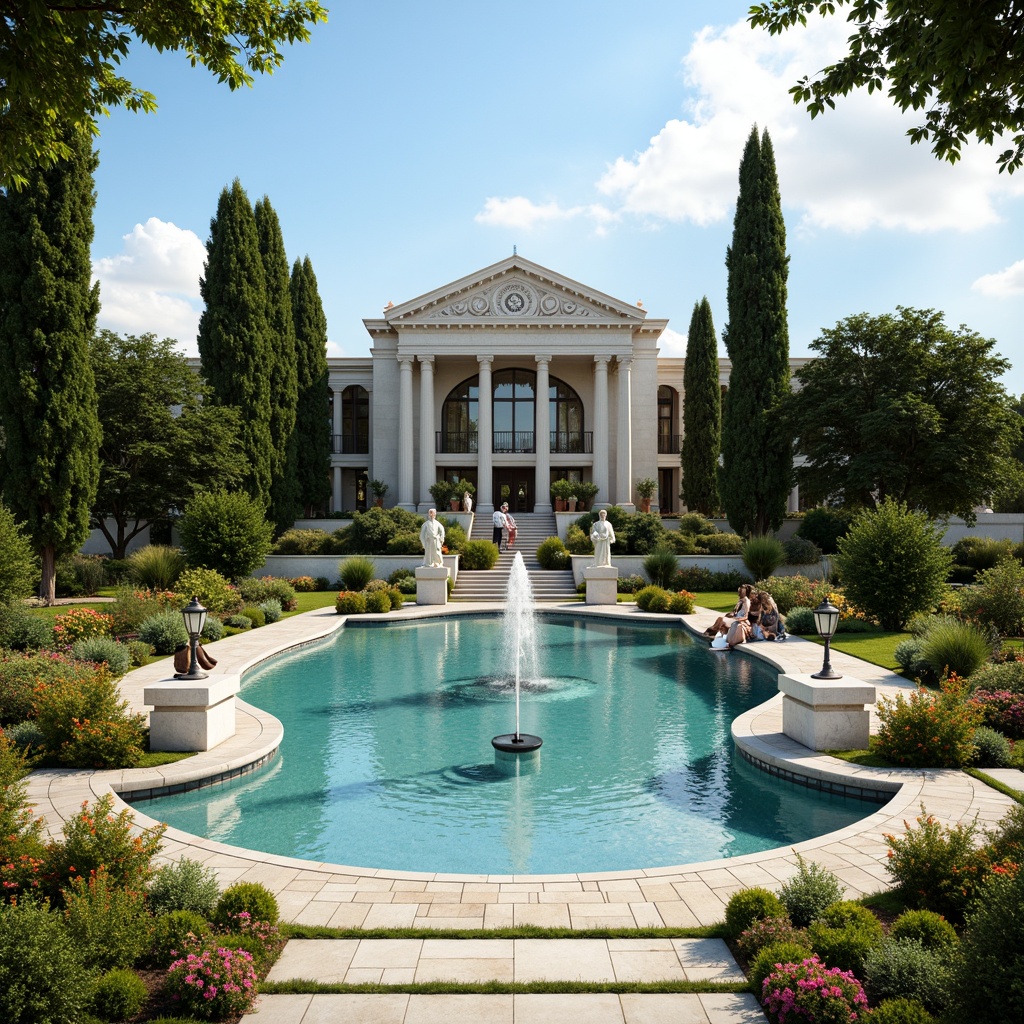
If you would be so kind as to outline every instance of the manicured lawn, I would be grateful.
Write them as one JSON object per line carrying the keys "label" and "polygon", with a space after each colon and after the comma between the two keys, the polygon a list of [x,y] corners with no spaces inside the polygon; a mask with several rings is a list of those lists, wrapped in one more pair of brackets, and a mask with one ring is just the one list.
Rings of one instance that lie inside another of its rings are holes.
{"label": "manicured lawn", "polygon": [[298,592],[296,596],[297,600],[297,607],[295,611],[284,613],[284,617],[326,607],[333,607],[337,596],[336,590],[320,592]]}
{"label": "manicured lawn", "polygon": [[711,592],[696,592],[695,597],[695,605],[723,613],[731,611],[737,601],[737,595],[735,591],[713,591]]}
{"label": "manicured lawn", "polygon": [[110,605],[106,602],[85,602],[66,605],[57,605],[50,607],[43,606],[30,609],[32,613],[46,619],[52,623],[56,616],[65,614],[74,609],[86,608],[102,612],[109,612]]}
{"label": "manicured lawn", "polygon": [[[913,636],[908,632],[886,632],[880,630],[871,632],[846,634],[841,632],[831,639],[831,649],[843,652],[892,671],[899,671],[899,667],[895,660],[893,653],[898,643]],[[807,636],[804,638],[820,644],[824,642],[815,636]]]}

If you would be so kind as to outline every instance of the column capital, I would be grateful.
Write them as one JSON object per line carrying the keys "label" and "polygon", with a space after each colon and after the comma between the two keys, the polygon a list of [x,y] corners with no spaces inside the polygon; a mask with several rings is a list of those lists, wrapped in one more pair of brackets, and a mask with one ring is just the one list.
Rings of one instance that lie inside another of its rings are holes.
{"label": "column capital", "polygon": [[632,355],[617,355],[617,361],[620,367],[627,369],[631,368],[634,359]]}
{"label": "column capital", "polygon": [[415,360],[414,356],[402,354],[397,354],[396,359],[402,369],[408,368],[410,371]]}
{"label": "column capital", "polygon": [[598,367],[603,365],[606,369],[610,361],[612,356],[599,354],[594,356],[594,362]]}
{"label": "column capital", "polygon": [[538,365],[542,364],[546,365],[550,363],[553,357],[549,354],[535,354],[535,360]]}
{"label": "column capital", "polygon": [[416,357],[420,363],[424,365],[428,365],[432,367],[436,358],[434,354],[421,354]]}
{"label": "column capital", "polygon": [[481,366],[488,365],[488,366],[493,363],[494,357],[492,354],[486,354],[484,355],[477,355],[477,361]]}

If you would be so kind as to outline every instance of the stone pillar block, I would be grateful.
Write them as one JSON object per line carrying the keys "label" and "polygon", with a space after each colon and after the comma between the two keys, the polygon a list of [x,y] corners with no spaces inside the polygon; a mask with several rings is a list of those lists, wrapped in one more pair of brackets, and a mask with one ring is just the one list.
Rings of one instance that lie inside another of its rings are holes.
{"label": "stone pillar block", "polygon": [[809,675],[795,675],[779,674],[779,688],[783,695],[783,733],[812,750],[826,750],[867,749],[869,741],[870,716],[864,705],[874,704],[876,697],[875,687],[856,679],[847,677],[835,680],[814,679]]}
{"label": "stone pillar block", "polygon": [[586,604],[605,605],[617,603],[617,583],[619,572],[615,566],[609,567],[588,566],[584,570],[584,578],[586,585]]}
{"label": "stone pillar block", "polygon": [[153,707],[150,717],[150,746],[152,750],[173,751],[203,751],[211,749],[235,734],[235,696],[240,690],[240,674],[221,673],[199,681],[168,679],[144,688],[144,703]]}
{"label": "stone pillar block", "polygon": [[414,570],[417,583],[416,605],[446,605],[448,600],[447,581],[451,571],[446,567],[419,566]]}

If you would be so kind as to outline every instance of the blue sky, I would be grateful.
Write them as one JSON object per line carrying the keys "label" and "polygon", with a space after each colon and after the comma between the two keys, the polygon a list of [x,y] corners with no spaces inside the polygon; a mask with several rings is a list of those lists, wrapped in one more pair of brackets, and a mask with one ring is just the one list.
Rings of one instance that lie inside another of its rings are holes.
{"label": "blue sky", "polygon": [[855,312],[889,313],[900,305],[943,310],[950,325],[964,324],[997,341],[997,350],[1015,365],[1004,381],[1013,393],[1024,392],[1024,174],[998,175],[993,150],[975,145],[952,167],[903,135],[914,118],[899,114],[883,96],[854,95],[814,122],[787,95],[788,86],[843,54],[847,30],[841,19],[814,20],[809,28],[774,38],[746,26],[747,0],[612,3],[607,0],[524,0],[513,6],[454,0],[430,4],[399,0],[341,4],[335,1],[328,24],[315,27],[311,43],[288,49],[282,69],[233,94],[183,57],[136,48],[124,66],[129,79],[157,94],[159,112],[146,116],[117,111],[101,122],[93,267],[101,283],[101,327],[175,337],[193,355],[205,241],[220,192],[237,175],[253,201],[267,193],[279,215],[289,259],[310,255],[328,317],[331,355],[366,356],[370,345],[361,320],[503,258],[516,246],[524,257],[670,320],[661,354],[682,356],[692,305],[707,294],[719,333],[726,324],[724,255],[731,236],[739,159],[752,123],[768,128],[775,148],[791,259],[789,293],[791,353],[804,356],[820,330]]}

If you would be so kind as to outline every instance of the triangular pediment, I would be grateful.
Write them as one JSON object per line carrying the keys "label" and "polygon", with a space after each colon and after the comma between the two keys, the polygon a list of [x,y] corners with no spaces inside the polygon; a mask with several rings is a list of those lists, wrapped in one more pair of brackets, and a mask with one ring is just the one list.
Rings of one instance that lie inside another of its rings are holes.
{"label": "triangular pediment", "polygon": [[647,316],[644,310],[595,290],[531,262],[517,254],[502,261],[434,291],[385,310],[383,316],[392,328],[452,324],[504,326],[517,323],[582,324],[590,323],[630,325],[639,326]]}

